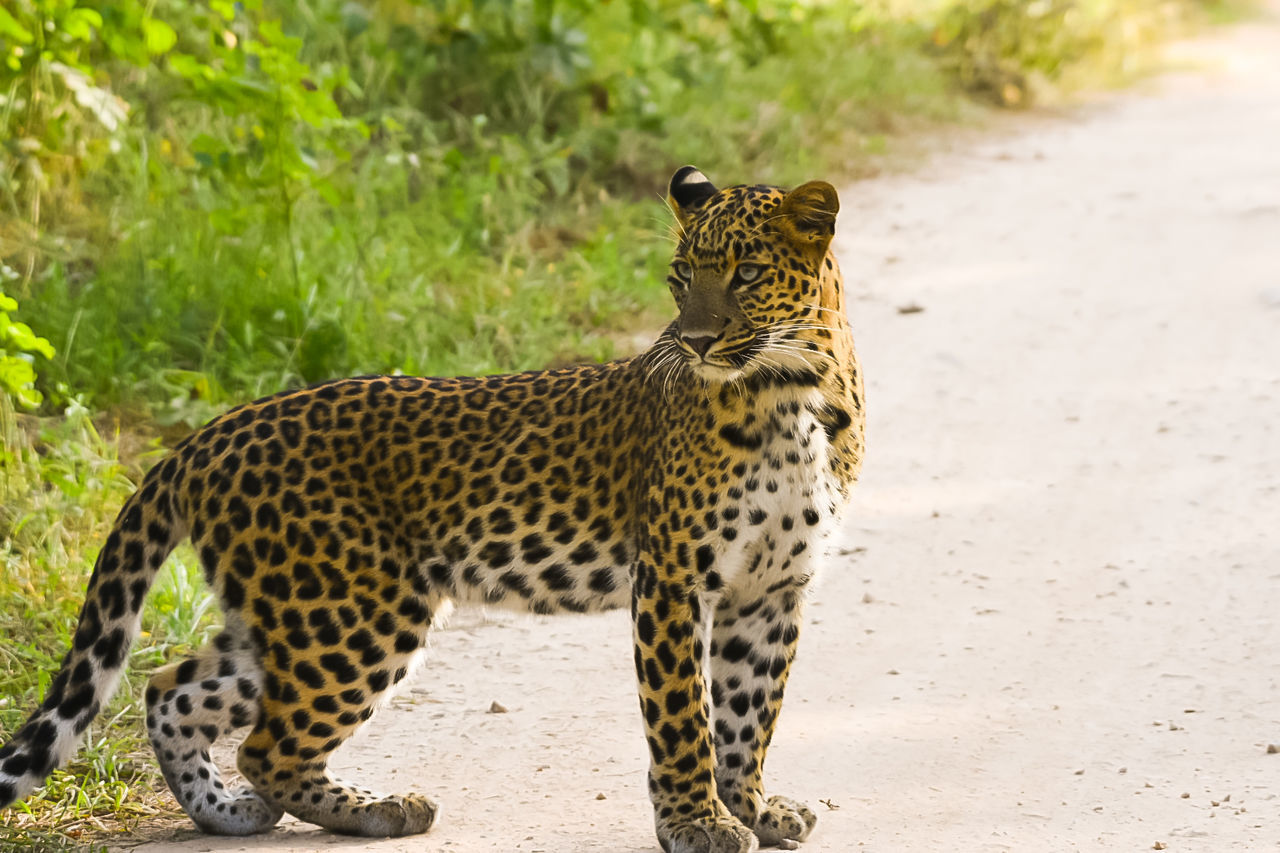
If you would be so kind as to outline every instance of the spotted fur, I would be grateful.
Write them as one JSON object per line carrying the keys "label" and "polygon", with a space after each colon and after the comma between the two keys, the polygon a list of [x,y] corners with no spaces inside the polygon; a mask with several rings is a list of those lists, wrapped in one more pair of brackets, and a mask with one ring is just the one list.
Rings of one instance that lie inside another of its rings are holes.
{"label": "spotted fur", "polygon": [[[456,601],[542,613],[595,611],[630,605],[641,710],[650,754],[649,786],[659,842],[668,853],[745,853],[761,843],[793,847],[810,833],[816,817],[805,805],[765,793],[761,774],[800,632],[804,597],[821,544],[857,475],[863,451],[861,383],[836,264],[829,250],[838,203],[831,185],[814,182],[789,191],[763,185],[716,189],[699,171],[687,166],[672,179],[668,198],[680,229],[668,282],[680,313],[648,352],[634,360],[486,378],[369,377],[336,381],[259,400],[223,415],[178,445],[126,503],[97,560],[73,643],[41,706],[0,752],[0,805],[24,796],[66,759],[115,686],[138,627],[143,599],[168,552],[188,536],[225,613],[225,629],[207,648],[154,674],[146,691],[147,729],[166,780],[192,821],[210,833],[247,834],[268,830],[285,812],[335,831],[376,837],[423,832],[437,818],[437,806],[420,795],[380,795],[338,781],[327,771],[328,758],[410,670],[433,623]],[[214,740],[250,726],[237,761],[248,784],[231,791],[209,757]]]}

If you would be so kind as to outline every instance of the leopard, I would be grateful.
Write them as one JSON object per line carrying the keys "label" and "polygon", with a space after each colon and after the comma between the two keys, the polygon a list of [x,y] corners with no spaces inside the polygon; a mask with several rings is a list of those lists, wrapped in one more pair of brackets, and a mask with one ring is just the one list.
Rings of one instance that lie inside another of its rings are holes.
{"label": "leopard", "polygon": [[[339,780],[328,760],[411,672],[429,637],[456,604],[543,614],[629,608],[638,699],[649,761],[647,786],[658,844],[667,853],[748,853],[766,845],[796,850],[816,826],[815,811],[793,798],[767,793],[762,778],[824,540],[837,528],[864,454],[863,384],[832,241],[840,202],[832,184],[716,186],[695,166],[676,171],[667,188],[675,246],[666,279],[677,313],[649,349],[634,358],[506,375],[442,378],[389,375],[339,379],[270,396],[228,411],[181,441],[148,471],[122,508],[96,559],[70,647],[38,707],[0,751],[0,806],[26,796],[63,763],[118,685],[149,589],[170,552],[188,538],[225,619],[208,645],[153,672],[145,688],[145,727],[165,781],[192,822],[207,834],[247,835],[269,831],[286,813],[336,833],[385,838],[426,832],[441,814],[436,802],[419,793],[382,794]],[[234,762],[242,780],[226,780],[210,753],[215,741],[247,728]]]}

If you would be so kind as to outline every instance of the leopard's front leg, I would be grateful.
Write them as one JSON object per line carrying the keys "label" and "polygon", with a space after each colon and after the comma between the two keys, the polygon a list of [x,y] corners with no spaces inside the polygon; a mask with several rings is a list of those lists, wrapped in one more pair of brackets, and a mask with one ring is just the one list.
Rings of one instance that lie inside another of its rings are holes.
{"label": "leopard's front leg", "polygon": [[677,558],[687,549],[678,547],[671,556],[642,552],[636,567],[632,607],[635,654],[641,708],[650,752],[649,790],[655,813],[655,826],[659,842],[666,853],[749,853],[758,849],[755,834],[731,814],[716,794],[715,761],[703,667],[705,624],[692,569]]}
{"label": "leopard's front leg", "polygon": [[762,589],[743,595],[726,595],[717,606],[712,630],[711,657],[715,750],[718,760],[716,775],[719,796],[733,814],[754,831],[761,844],[790,850],[806,839],[816,824],[816,814],[804,804],[779,796],[766,797],[762,781],[764,761],[779,715],[789,669],[795,657],[802,618],[803,596],[798,575],[795,585]]}

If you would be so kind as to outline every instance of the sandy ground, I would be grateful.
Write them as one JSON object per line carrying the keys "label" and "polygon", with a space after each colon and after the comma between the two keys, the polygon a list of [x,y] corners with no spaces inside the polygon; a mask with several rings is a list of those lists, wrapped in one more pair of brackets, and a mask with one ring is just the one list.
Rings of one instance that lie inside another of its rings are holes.
{"label": "sandy ground", "polygon": [[[1280,25],[1255,23],[1182,50],[1207,66],[1058,117],[1033,117],[939,155],[914,174],[864,182],[845,189],[840,241],[867,378],[871,418],[868,466],[815,600],[769,768],[773,788],[816,805],[821,824],[804,851],[1153,850],[1280,850],[1280,755],[1266,752],[1280,737]],[[426,792],[442,801],[444,821],[426,837],[381,842],[335,837],[294,822],[260,839],[168,838],[140,851],[594,851],[650,853],[656,849],[643,782],[646,761],[633,689],[627,617],[536,619],[470,614],[441,634],[415,684],[339,755],[343,775],[378,788]]]}

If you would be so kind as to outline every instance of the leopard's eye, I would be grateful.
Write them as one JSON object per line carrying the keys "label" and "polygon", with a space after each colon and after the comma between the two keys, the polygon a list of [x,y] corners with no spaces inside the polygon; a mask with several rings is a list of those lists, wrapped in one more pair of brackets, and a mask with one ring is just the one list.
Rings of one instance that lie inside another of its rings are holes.
{"label": "leopard's eye", "polygon": [[738,280],[744,283],[750,283],[755,281],[760,277],[762,270],[760,266],[755,264],[746,263],[737,265],[735,274]]}
{"label": "leopard's eye", "polygon": [[691,280],[692,272],[692,268],[689,263],[682,261],[675,261],[672,266],[675,277],[683,282],[687,283]]}

